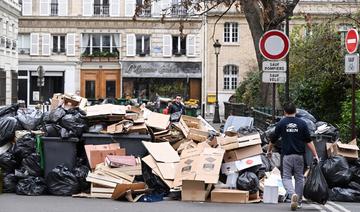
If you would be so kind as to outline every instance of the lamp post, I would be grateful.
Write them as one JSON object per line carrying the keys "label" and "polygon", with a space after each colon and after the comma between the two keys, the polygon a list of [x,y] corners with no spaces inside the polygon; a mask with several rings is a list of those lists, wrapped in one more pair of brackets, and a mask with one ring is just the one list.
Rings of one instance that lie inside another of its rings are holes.
{"label": "lamp post", "polygon": [[220,44],[218,39],[217,39],[213,46],[215,50],[216,60],[216,94],[215,109],[213,121],[213,123],[220,123],[219,105],[218,100],[218,56],[220,52],[221,44]]}
{"label": "lamp post", "polygon": [[[285,91],[285,100],[287,103],[290,99],[289,88],[289,79],[290,75],[289,64],[289,54],[287,54],[286,59],[286,74]],[[286,24],[285,34],[289,37],[290,37],[289,30],[289,24],[290,18],[288,17],[293,15],[292,11],[286,18],[285,22]],[[287,4],[290,6],[294,5],[293,4],[293,0],[287,0]]]}

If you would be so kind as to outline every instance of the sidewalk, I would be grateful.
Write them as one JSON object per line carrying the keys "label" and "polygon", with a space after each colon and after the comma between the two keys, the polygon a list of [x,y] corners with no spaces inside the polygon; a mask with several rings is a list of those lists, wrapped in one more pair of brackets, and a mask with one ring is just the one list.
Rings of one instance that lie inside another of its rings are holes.
{"label": "sidewalk", "polygon": [[220,127],[225,124],[225,120],[224,116],[220,116],[221,123],[213,123],[213,116],[211,113],[209,116],[208,114],[205,118],[206,121],[218,131],[220,131]]}

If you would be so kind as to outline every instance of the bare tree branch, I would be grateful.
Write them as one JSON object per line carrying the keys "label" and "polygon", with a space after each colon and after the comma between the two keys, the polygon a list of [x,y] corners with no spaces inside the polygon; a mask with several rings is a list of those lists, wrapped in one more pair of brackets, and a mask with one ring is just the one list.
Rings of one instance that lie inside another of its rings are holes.
{"label": "bare tree branch", "polygon": [[213,28],[213,32],[211,38],[213,41],[214,42],[215,42],[214,38],[216,27],[216,26],[219,21],[231,8],[235,1],[232,1],[232,2],[228,7],[217,19],[215,23]]}

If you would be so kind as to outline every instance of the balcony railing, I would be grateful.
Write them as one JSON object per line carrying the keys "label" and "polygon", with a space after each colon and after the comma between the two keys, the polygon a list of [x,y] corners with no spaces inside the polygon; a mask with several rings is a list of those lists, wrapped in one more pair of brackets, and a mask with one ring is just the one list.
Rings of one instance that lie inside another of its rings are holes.
{"label": "balcony railing", "polygon": [[187,15],[187,11],[184,7],[180,6],[181,7],[175,7],[171,9],[171,16],[176,16],[174,17],[179,16],[183,16]]}
{"label": "balcony railing", "polygon": [[145,8],[147,9],[142,9],[141,14],[138,16],[143,17],[151,17],[151,8]]}
{"label": "balcony railing", "polygon": [[109,16],[109,5],[98,4],[94,4],[94,15],[97,16]]}
{"label": "balcony railing", "polygon": [[19,48],[18,51],[19,54],[30,54],[30,48]]}
{"label": "balcony railing", "polygon": [[57,48],[53,48],[52,51],[52,53],[59,53],[57,54],[61,53],[65,53],[66,51],[66,49],[64,48],[59,48],[61,49]]}

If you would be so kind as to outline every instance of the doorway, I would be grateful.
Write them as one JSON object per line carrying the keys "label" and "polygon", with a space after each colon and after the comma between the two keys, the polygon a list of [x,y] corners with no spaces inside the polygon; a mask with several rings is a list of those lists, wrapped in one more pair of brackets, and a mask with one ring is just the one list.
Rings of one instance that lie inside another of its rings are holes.
{"label": "doorway", "polygon": [[90,100],[96,100],[108,98],[120,98],[120,70],[81,70],[81,90],[80,92],[82,96]]}

